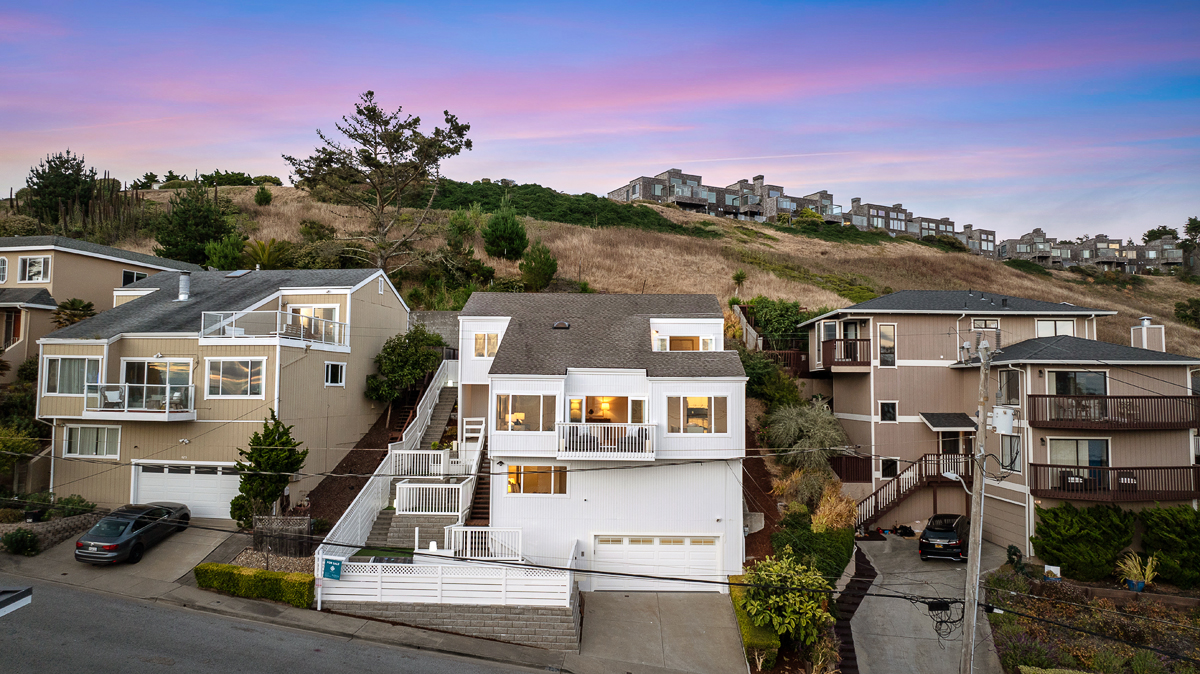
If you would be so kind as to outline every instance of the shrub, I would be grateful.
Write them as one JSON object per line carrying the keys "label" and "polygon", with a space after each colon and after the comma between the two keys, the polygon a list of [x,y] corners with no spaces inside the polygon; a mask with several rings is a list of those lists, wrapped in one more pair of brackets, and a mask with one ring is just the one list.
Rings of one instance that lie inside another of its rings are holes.
{"label": "shrub", "polygon": [[842,492],[842,483],[836,480],[827,484],[816,511],[813,515],[811,521],[811,526],[814,533],[822,534],[830,530],[843,529],[850,530],[855,526],[857,519],[857,505],[855,500],[846,496]]}
{"label": "shrub", "polygon": [[210,241],[205,244],[204,251],[206,258],[206,265],[222,271],[232,271],[240,268],[246,244],[246,237],[239,233],[232,233],[221,239]]}
{"label": "shrub", "polygon": [[1175,303],[1174,314],[1177,320],[1186,325],[1194,327],[1200,327],[1200,299],[1190,299]]}
{"label": "shrub", "polygon": [[1167,674],[1167,667],[1163,657],[1149,650],[1138,650],[1128,662],[1130,667],[1132,674]]}
{"label": "shrub", "polygon": [[780,367],[760,354],[749,352],[740,344],[735,344],[748,380],[746,384],[746,393],[748,397],[760,399],[766,402],[769,407],[798,404],[800,399],[799,392],[796,382],[788,377]]}
{"label": "shrub", "polygon": [[31,236],[38,234],[39,226],[37,220],[28,216],[13,214],[10,213],[0,218],[0,236],[4,237],[23,236]]}
{"label": "shrub", "polygon": [[158,189],[180,189],[188,187],[191,183],[191,181],[183,180],[172,180],[160,184]]}
{"label": "shrub", "polygon": [[0,541],[3,545],[10,553],[25,556],[33,556],[39,553],[39,543],[37,535],[31,530],[24,528],[19,528],[3,536]]}
{"label": "shrub", "polygon": [[1125,659],[1113,651],[1106,649],[1102,649],[1093,656],[1090,668],[1102,674],[1122,674],[1124,671]]}
{"label": "shrub", "polygon": [[[774,668],[779,648],[781,644],[779,636],[773,629],[755,624],[748,615],[744,607],[747,587],[731,586],[730,592],[735,614],[741,634],[747,660],[756,664],[758,670],[768,670]],[[733,583],[746,582],[744,574],[728,578]]]}
{"label": "shrub", "polygon": [[55,501],[54,508],[50,511],[52,516],[70,517],[91,512],[96,508],[96,504],[88,501],[80,495],[73,494],[66,497],[59,498]]}
{"label": "shrub", "polygon": [[31,383],[37,380],[39,369],[39,362],[36,357],[32,357],[25,360],[18,366],[17,373],[17,381],[25,383]]}
{"label": "shrub", "polygon": [[0,524],[15,523],[21,522],[24,518],[22,510],[11,508],[4,508],[0,510]]}
{"label": "shrub", "polygon": [[282,186],[283,184],[281,179],[275,176],[265,175],[257,176],[252,179],[253,185],[265,185],[272,184],[276,186]]}
{"label": "shrub", "polygon": [[499,210],[491,215],[486,226],[482,230],[482,234],[485,244],[485,250],[491,257],[500,257],[511,260],[518,260],[522,258],[529,244],[525,226],[518,218],[510,200],[506,197],[502,202]]}
{"label": "shrub", "polygon": [[1084,581],[1094,581],[1104,579],[1112,574],[1120,553],[1133,542],[1134,514],[1113,505],[1099,505],[1078,510],[1069,502],[1050,509],[1037,508],[1038,522],[1035,535],[1031,539],[1036,554],[1047,563],[1060,566],[1064,576]]}
{"label": "shrub", "polygon": [[315,578],[312,574],[276,572],[224,564],[203,563],[195,567],[193,571],[198,587],[215,590],[239,597],[267,599],[289,604],[301,608],[309,608],[315,599]]}
{"label": "shrub", "polygon": [[836,529],[819,533],[812,531],[808,516],[796,512],[784,517],[780,522],[781,530],[771,535],[773,549],[779,557],[794,556],[807,565],[814,566],[824,578],[835,579],[841,577],[852,556],[854,548],[854,535],[852,529]]}
{"label": "shrub", "polygon": [[545,288],[549,285],[557,271],[558,263],[547,246],[539,239],[530,248],[518,266],[528,291],[537,292]]}
{"label": "shrub", "polygon": [[255,204],[261,207],[269,206],[271,204],[273,196],[269,188],[265,185],[260,185],[254,194],[254,200]]}
{"label": "shrub", "polygon": [[301,221],[299,230],[303,243],[308,244],[315,243],[332,239],[336,236],[337,232],[335,227],[314,220],[306,219]]}
{"label": "shrub", "polygon": [[176,193],[170,199],[170,208],[162,218],[155,234],[159,246],[154,251],[158,256],[202,265],[206,260],[205,246],[208,242],[222,239],[234,232],[234,227],[228,223],[219,206],[209,195],[206,189],[197,182],[187,182],[187,189]]}
{"label": "shrub", "polygon": [[1200,585],[1200,513],[1189,506],[1183,505],[1167,508],[1158,507],[1145,509],[1136,515],[1145,525],[1141,543],[1148,554],[1156,555],[1159,562],[1158,572],[1160,579],[1185,589],[1189,589]]}
{"label": "shrub", "polygon": [[801,565],[788,549],[785,554],[777,558],[768,557],[758,562],[745,576],[745,582],[752,586],[746,588],[743,605],[752,622],[759,626],[768,626],[780,635],[787,635],[799,644],[809,646],[816,642],[826,628],[834,622],[828,610],[830,595],[824,592],[811,592],[806,590],[829,591],[831,587],[818,570]]}
{"label": "shrub", "polygon": [[1025,273],[1049,277],[1053,275],[1047,269],[1037,264],[1027,260],[1013,259],[1005,260],[1003,264],[1011,268]]}

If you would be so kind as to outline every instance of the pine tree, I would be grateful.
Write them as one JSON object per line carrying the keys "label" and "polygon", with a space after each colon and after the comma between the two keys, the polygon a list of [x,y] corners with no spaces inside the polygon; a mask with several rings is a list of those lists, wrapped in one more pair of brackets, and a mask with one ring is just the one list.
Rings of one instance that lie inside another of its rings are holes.
{"label": "pine tree", "polygon": [[251,528],[254,516],[268,514],[273,504],[282,497],[291,477],[289,473],[297,473],[303,468],[309,449],[298,450],[302,443],[291,436],[292,427],[282,423],[273,409],[260,432],[255,432],[249,439],[249,449],[237,449],[242,458],[236,465],[241,475],[239,495],[232,500],[230,506],[230,516],[244,528]]}
{"label": "pine tree", "polygon": [[26,182],[30,192],[25,205],[28,214],[46,224],[58,223],[60,209],[71,209],[76,207],[85,213],[96,191],[96,170],[85,166],[83,155],[74,155],[69,149],[64,153],[49,155],[31,170]]}
{"label": "pine tree", "polygon": [[558,263],[547,246],[539,238],[524,256],[523,260],[518,266],[528,292],[538,292],[545,288],[549,285],[557,271]]}
{"label": "pine tree", "polygon": [[187,187],[175,193],[170,200],[170,210],[163,216],[156,235],[158,246],[153,251],[160,257],[203,265],[207,259],[205,248],[209,242],[220,240],[235,232],[233,228],[226,220],[204,186],[196,181],[189,181]]}
{"label": "pine tree", "polygon": [[489,218],[487,226],[483,228],[482,233],[487,254],[493,257],[500,257],[511,260],[520,260],[529,244],[525,227],[518,218],[507,194],[502,201],[500,209]]}

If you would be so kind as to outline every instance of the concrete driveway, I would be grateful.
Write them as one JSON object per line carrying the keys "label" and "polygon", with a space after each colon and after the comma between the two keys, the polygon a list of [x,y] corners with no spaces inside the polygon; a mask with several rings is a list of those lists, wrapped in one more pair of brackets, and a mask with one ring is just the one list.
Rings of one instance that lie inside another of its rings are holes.
{"label": "concrete driveway", "polygon": [[[635,672],[696,672],[706,674],[727,674],[748,671],[729,594],[716,593],[584,592],[584,610],[579,661],[589,661],[596,669],[579,667],[588,671]],[[610,661],[607,666],[599,667],[600,661]]]}
{"label": "concrete driveway", "polygon": [[[961,630],[940,642],[934,630],[934,624],[925,606],[898,599],[866,597],[851,621],[859,669],[864,674],[957,674],[961,649]],[[879,574],[871,588],[871,592],[886,593],[896,592],[930,596],[963,598],[966,564],[950,560],[920,561],[917,541],[890,536],[884,541],[859,541],[858,545],[864,551]],[[982,674],[1001,674],[1001,668],[990,638],[990,626],[980,611],[976,642],[975,672]],[[986,573],[998,568],[1006,561],[1004,549],[994,544],[983,542],[981,570]]]}
{"label": "concrete driveway", "polygon": [[190,580],[192,568],[225,542],[237,528],[231,520],[196,518],[191,523],[205,528],[190,527],[182,532],[173,533],[147,550],[141,562],[135,565],[124,563],[108,566],[94,566],[74,561],[75,536],[33,557],[20,557],[12,555],[0,555],[0,569],[6,572],[140,598],[156,598]]}

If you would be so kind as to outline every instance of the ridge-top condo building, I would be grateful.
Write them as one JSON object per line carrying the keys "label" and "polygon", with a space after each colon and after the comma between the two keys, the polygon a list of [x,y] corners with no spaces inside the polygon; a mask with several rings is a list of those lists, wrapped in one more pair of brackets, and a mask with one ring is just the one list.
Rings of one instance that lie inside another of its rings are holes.
{"label": "ridge-top condo building", "polygon": [[704,186],[701,175],[684,173],[679,169],[672,168],[653,177],[640,177],[607,194],[608,199],[623,202],[642,200],[675,204],[684,210],[740,219],[774,219],[780,214],[794,214],[807,208],[823,216],[827,221],[840,223],[842,219],[841,206],[834,204],[832,194],[824,190],[800,197],[786,195],[782,186],[767,184],[763,175],[756,176],[751,180],[741,180],[725,187]]}

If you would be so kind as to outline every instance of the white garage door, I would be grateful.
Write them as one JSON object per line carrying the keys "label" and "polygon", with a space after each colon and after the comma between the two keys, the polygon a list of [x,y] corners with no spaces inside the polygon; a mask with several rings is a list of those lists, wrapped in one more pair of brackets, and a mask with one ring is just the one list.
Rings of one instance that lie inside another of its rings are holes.
{"label": "white garage door", "polygon": [[229,519],[229,503],[238,493],[240,479],[234,466],[201,466],[181,464],[165,465],[137,465],[137,489],[133,500],[138,503],[165,501],[183,503],[189,507],[193,517]]}
{"label": "white garage door", "polygon": [[[626,536],[596,536],[594,541],[593,566],[595,570],[644,575],[691,578],[706,580],[724,580],[719,574],[721,545],[718,537]],[[597,575],[593,577],[593,590],[674,591],[720,591],[721,585],[690,583],[630,577]]]}

